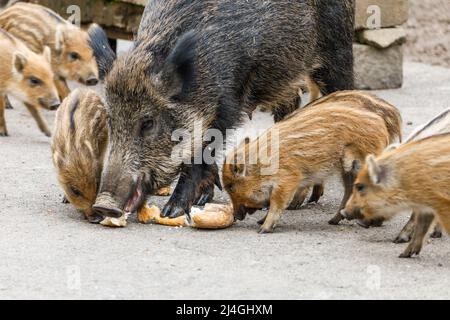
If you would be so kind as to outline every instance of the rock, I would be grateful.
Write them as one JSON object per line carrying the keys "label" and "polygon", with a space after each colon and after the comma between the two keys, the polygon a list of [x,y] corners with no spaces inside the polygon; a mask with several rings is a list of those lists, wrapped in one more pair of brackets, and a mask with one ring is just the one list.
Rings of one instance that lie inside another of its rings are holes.
{"label": "rock", "polygon": [[368,89],[372,90],[387,89],[392,89],[401,87],[403,82],[403,49],[401,45],[392,46],[386,49],[378,49],[367,45],[359,44],[354,44],[353,49],[354,47],[355,64],[354,68],[355,74],[355,85],[357,89]]}
{"label": "rock", "polygon": [[[399,26],[405,23],[408,19],[409,9],[408,0],[356,0],[356,6],[355,29],[365,29],[382,28]],[[378,21],[381,23],[377,26],[373,25],[373,21]],[[380,19],[376,19],[378,13]],[[375,8],[375,12],[370,9]],[[376,6],[378,7],[371,7]]]}
{"label": "rock", "polygon": [[389,47],[395,45],[403,44],[406,40],[406,31],[402,28],[383,28],[385,29],[363,30],[357,32],[357,37],[359,42],[363,44],[367,44],[375,47],[380,49],[384,49]]}

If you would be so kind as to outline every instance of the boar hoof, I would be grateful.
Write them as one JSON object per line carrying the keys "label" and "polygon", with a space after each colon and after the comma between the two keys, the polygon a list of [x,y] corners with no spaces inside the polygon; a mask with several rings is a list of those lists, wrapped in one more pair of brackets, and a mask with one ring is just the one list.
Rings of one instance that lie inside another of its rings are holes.
{"label": "boar hoof", "polygon": [[68,199],[64,196],[63,195],[62,202],[64,204],[69,204],[70,203]]}
{"label": "boar hoof", "polygon": [[0,136],[3,137],[7,137],[8,135],[9,134],[5,131],[0,131]]}
{"label": "boar hoof", "polygon": [[196,205],[199,206],[203,206],[214,198],[214,192],[212,189],[212,193],[209,189],[208,191],[202,194],[201,195],[197,201],[196,200]]}
{"label": "boar hoof", "polygon": [[51,132],[47,131],[43,131],[44,135],[48,137],[51,137]]}
{"label": "boar hoof", "polygon": [[169,202],[164,208],[162,211],[161,216],[167,218],[176,218],[182,216],[186,214],[186,211],[182,208],[178,206],[174,205],[173,205]]}

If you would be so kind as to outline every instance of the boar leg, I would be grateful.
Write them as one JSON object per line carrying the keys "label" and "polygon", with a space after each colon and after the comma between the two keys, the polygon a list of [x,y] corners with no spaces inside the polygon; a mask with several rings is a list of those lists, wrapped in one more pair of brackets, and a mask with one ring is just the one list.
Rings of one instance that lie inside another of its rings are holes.
{"label": "boar leg", "polygon": [[4,112],[5,108],[5,97],[1,97],[0,100],[0,136],[8,136]]}
{"label": "boar leg", "polygon": [[350,172],[344,172],[342,177],[345,191],[342,199],[341,204],[336,214],[328,223],[331,225],[338,225],[340,221],[344,219],[344,218],[341,213],[341,212],[345,207],[352,193],[353,189],[353,185],[356,178],[356,174],[352,171]]}
{"label": "boar leg", "polygon": [[47,123],[43,117],[42,116],[37,107],[27,104],[25,104],[26,107],[35,120],[40,130],[48,137],[52,136],[51,135],[50,129],[48,127]]}
{"label": "boar leg", "polygon": [[413,212],[409,220],[402,230],[399,234],[394,241],[394,243],[400,244],[401,243],[406,243],[410,241],[414,231],[415,227],[416,214],[417,213]]}
{"label": "boar leg", "polygon": [[[297,184],[293,183],[285,183],[284,185],[277,188],[273,190],[270,199],[270,206],[269,211],[265,220],[259,231],[260,234],[272,233],[283,212],[283,210],[287,208],[298,190],[297,189]],[[303,192],[306,190],[302,190],[299,192]]]}
{"label": "boar leg", "polygon": [[8,97],[6,95],[5,100],[5,108],[8,109],[13,109],[13,107]]}
{"label": "boar leg", "polygon": [[220,179],[218,175],[218,170],[217,165],[197,164],[191,165],[184,165],[177,184],[169,200],[162,211],[162,216],[165,217],[175,218],[185,214],[189,214],[191,208],[194,204],[202,206],[213,199],[214,195],[214,185],[217,185],[221,189]]}
{"label": "boar leg", "polygon": [[61,101],[62,101],[70,94],[70,90],[65,79],[61,77],[57,77],[54,82],[57,89],[58,94]]}
{"label": "boar leg", "polygon": [[432,224],[435,220],[435,215],[431,212],[419,212],[421,213],[416,213],[415,218],[415,226],[411,241],[406,249],[399,257],[402,258],[409,258],[420,253],[425,239],[428,232]]}
{"label": "boar leg", "polygon": [[313,191],[311,196],[309,200],[308,199],[308,203],[317,203],[324,194],[324,186],[321,184],[316,184],[318,185],[314,185]]}

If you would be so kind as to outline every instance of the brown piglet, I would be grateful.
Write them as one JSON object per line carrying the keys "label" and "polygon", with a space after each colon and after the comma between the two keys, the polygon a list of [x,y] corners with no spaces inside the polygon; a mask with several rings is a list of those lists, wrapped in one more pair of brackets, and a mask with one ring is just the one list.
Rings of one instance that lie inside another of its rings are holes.
{"label": "brown piglet", "polygon": [[[282,122],[276,124],[264,134],[252,142],[246,141],[228,156],[223,167],[223,183],[232,200],[235,218],[244,219],[246,214],[269,206],[269,211],[259,233],[272,233],[283,212],[294,198],[304,194],[306,190],[315,185],[323,184],[326,179],[335,174],[341,174],[345,192],[335,220],[342,219],[340,212],[344,207],[351,194],[354,180],[367,155],[381,153],[395,138],[399,138],[401,120],[398,111],[393,112],[393,126],[389,125],[381,115],[360,106],[354,107],[363,100],[355,98],[356,99],[345,98],[341,102],[339,98],[331,99],[323,99],[321,103],[316,103],[295,113]],[[361,93],[355,92],[355,97]]]}
{"label": "brown piglet", "polygon": [[342,213],[349,219],[358,219],[359,224],[366,227],[367,221],[376,218],[388,219],[401,212],[412,211],[415,220],[411,240],[407,248],[399,257],[408,258],[419,254],[428,233],[433,230],[432,226],[438,223],[448,232],[450,232],[450,181],[450,134],[434,135],[418,141],[413,141],[382,153],[379,157],[368,156],[366,163],[358,175],[354,187],[354,192]]}
{"label": "brown piglet", "polygon": [[54,133],[52,143],[53,162],[57,171],[58,179],[64,191],[66,199],[79,210],[83,211],[89,222],[96,223],[102,222],[103,218],[93,212],[92,207],[97,196],[97,191],[100,181],[103,164],[103,160],[107,145],[107,130],[106,113],[102,99],[94,91],[87,89],[76,89],[64,100],[56,115]]}

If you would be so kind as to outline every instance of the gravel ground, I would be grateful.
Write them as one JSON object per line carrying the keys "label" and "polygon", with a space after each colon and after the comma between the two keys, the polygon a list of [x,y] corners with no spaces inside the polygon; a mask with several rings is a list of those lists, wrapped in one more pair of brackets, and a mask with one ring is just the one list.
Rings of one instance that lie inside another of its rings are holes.
{"label": "gravel ground", "polygon": [[450,67],[450,0],[410,0],[410,16],[407,24],[408,42],[406,45],[405,54],[408,60],[443,66]]}
{"label": "gravel ground", "polygon": [[[18,106],[13,110],[7,110],[6,114],[11,137],[0,139],[0,225],[0,298],[117,299],[297,299],[430,298],[450,298],[450,247],[448,237],[430,241],[419,258],[407,260],[396,258],[405,247],[391,242],[408,217],[399,217],[380,228],[365,230],[349,222],[338,227],[330,226],[326,223],[337,208],[342,190],[334,180],[326,188],[326,195],[318,205],[307,206],[303,210],[286,213],[276,234],[258,236],[256,221],[261,213],[226,230],[211,232],[185,228],[177,229],[162,226],[137,224],[134,218],[127,228],[119,230],[89,224],[69,205],[61,204],[62,192],[57,183],[51,160],[49,139],[40,134],[31,118],[23,107]],[[450,91],[450,69],[407,63],[404,89],[378,92],[380,96],[397,105],[403,113],[405,122],[420,124],[448,106]],[[262,115],[256,122],[256,127],[266,127],[269,123]],[[51,122],[55,114],[45,111],[46,118]],[[162,205],[166,198],[154,198],[158,205]],[[217,199],[223,199],[224,195],[219,193]],[[407,126],[406,131],[412,130],[413,126]]]}

